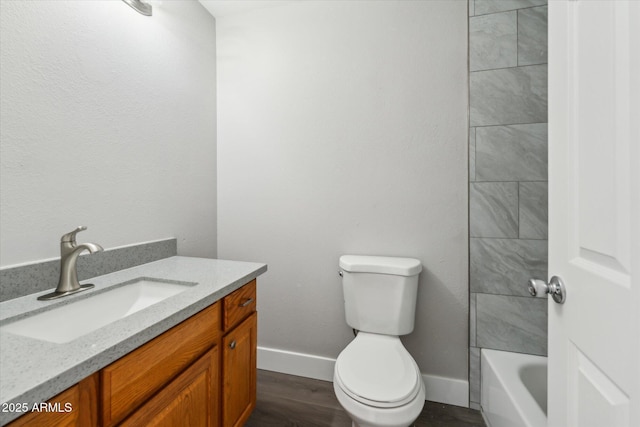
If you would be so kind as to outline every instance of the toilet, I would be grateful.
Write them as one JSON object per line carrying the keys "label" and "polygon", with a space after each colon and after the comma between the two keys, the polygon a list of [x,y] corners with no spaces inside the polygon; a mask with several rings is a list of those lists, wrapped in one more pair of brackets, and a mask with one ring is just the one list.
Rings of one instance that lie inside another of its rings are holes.
{"label": "toilet", "polygon": [[346,323],[358,332],[354,340],[341,352],[336,361],[334,371],[334,391],[339,402],[353,421],[353,427],[406,427],[412,425],[421,412],[425,402],[425,390],[420,371],[415,361],[400,341],[400,336],[412,333],[414,326],[418,277],[422,269],[421,262],[415,259],[391,257],[344,255],[339,259],[340,273],[342,279],[345,305]]}

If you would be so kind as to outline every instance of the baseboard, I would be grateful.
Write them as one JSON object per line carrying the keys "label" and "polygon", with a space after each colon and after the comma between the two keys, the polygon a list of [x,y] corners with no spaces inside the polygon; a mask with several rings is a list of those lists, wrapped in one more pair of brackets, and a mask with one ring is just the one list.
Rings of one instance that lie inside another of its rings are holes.
{"label": "baseboard", "polygon": [[492,427],[491,423],[489,422],[487,417],[485,415],[484,411],[481,409],[480,409],[482,417],[485,423],[486,427]]}
{"label": "baseboard", "polygon": [[335,359],[323,357],[302,353],[263,347],[258,347],[257,356],[257,361],[258,369],[260,369],[327,381],[333,381],[333,376]]}
{"label": "baseboard", "polygon": [[[258,355],[257,359],[258,369],[271,371],[332,382],[335,363],[335,359],[307,354],[277,349],[262,347],[258,347]],[[469,407],[469,386],[468,381],[423,374],[422,376],[426,390],[426,400],[465,407]]]}
{"label": "baseboard", "polygon": [[464,407],[469,407],[469,385],[468,381],[432,375],[422,374],[426,393],[425,400]]}

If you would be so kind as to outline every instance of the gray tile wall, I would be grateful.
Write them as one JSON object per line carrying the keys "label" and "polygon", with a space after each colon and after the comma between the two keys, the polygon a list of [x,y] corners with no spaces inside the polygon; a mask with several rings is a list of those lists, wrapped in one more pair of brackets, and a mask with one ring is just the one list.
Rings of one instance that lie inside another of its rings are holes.
{"label": "gray tile wall", "polygon": [[533,354],[547,355],[547,300],[528,297],[526,282],[531,277],[547,279],[547,11],[546,0],[469,0],[470,135],[469,139],[470,273],[470,338],[469,361],[470,405],[479,408],[481,383],[480,366],[480,348],[488,348]]}

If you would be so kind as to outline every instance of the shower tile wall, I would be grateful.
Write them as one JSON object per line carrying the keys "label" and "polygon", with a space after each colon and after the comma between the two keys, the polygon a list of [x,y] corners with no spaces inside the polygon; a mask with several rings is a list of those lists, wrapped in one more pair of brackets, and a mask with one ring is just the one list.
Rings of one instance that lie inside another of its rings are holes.
{"label": "shower tile wall", "polygon": [[469,136],[470,206],[470,401],[472,407],[478,408],[480,400],[480,347],[526,353],[547,355],[547,300],[528,297],[526,282],[531,277],[547,279],[547,11],[546,0],[469,0],[470,131]]}

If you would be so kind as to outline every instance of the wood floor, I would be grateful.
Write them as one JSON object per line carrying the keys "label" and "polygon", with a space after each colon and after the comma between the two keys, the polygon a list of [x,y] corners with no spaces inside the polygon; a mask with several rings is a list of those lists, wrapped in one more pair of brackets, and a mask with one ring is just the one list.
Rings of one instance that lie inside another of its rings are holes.
{"label": "wood floor", "polygon": [[[332,383],[328,382],[266,371],[258,371],[257,406],[244,427],[351,427],[351,421],[336,399]],[[426,402],[423,412],[415,423],[415,427],[486,427],[479,411],[470,409],[430,402]]]}

